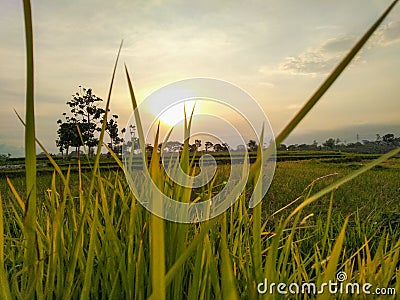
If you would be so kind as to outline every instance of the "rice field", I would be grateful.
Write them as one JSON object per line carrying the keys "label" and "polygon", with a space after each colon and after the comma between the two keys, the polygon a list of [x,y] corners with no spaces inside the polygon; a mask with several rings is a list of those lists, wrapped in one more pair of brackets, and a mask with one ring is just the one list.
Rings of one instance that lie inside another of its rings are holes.
{"label": "rice field", "polygon": [[[25,124],[25,176],[1,180],[0,204],[0,299],[294,299],[337,299],[377,297],[395,299],[400,289],[400,232],[398,224],[399,202],[399,171],[398,148],[372,160],[356,163],[335,163],[322,160],[286,161],[278,163],[273,183],[267,195],[261,199],[260,190],[255,184],[261,171],[261,155],[270,155],[268,148],[263,154],[260,150],[249,172],[250,179],[236,202],[224,213],[208,221],[192,224],[182,224],[164,220],[149,212],[139,203],[128,186],[121,162],[114,153],[113,157],[120,170],[102,170],[100,155],[104,139],[105,121],[100,135],[97,154],[89,170],[82,169],[80,160],[75,167],[76,172],[63,168],[48,154],[35,135],[33,45],[30,1],[24,0],[24,10],[27,53],[27,80]],[[221,165],[214,180],[200,189],[183,188],[171,182],[161,170],[159,154],[155,148],[148,164],[151,179],[163,193],[187,203],[196,198],[208,199],[218,191],[228,172]],[[396,0],[372,26],[276,138],[276,144],[280,144],[296,127],[344,70],[397,2]],[[53,174],[37,176],[36,144],[44,150],[53,169]],[[179,164],[187,174],[193,174],[195,166],[189,156],[188,144],[185,143]],[[126,68],[127,83],[130,90],[133,109],[137,105],[129,73]],[[253,193],[261,202],[251,210],[248,205],[249,197]],[[105,112],[109,106],[115,71],[118,65],[118,57],[113,71]],[[190,123],[185,125],[185,130],[190,131]],[[139,127],[139,137],[144,141]]]}
{"label": "rice field", "polygon": [[[399,197],[400,162],[397,158],[370,170],[310,205],[289,220],[285,228],[279,228],[285,219],[307,196],[328,186],[336,180],[351,173],[356,166],[349,164],[328,163],[318,160],[279,162],[271,187],[262,203],[262,209],[258,212],[247,208],[248,200],[245,195],[230,209],[223,216],[199,225],[185,225],[161,220],[165,233],[164,249],[166,273],[165,290],[166,298],[221,298],[233,288],[239,298],[258,297],[256,271],[261,270],[260,279],[269,268],[267,262],[269,250],[274,245],[277,258],[287,260],[284,265],[275,263],[273,267],[286,272],[285,278],[275,273],[275,281],[288,282],[297,280],[315,282],[318,278],[316,271],[311,267],[327,258],[332,251],[340,231],[347,221],[346,236],[341,242],[342,252],[338,258],[337,267],[351,271],[352,276],[349,280],[361,282],[368,271],[364,255],[391,262],[394,266],[391,274],[386,274],[385,287],[396,287],[398,283],[399,226],[398,221],[400,213]],[[90,172],[67,173],[65,181],[54,173],[38,176],[38,217],[36,226],[40,259],[36,263],[38,275],[36,287],[32,293],[40,287],[43,298],[80,298],[86,280],[90,280],[89,295],[104,299],[145,298],[152,296],[151,274],[152,255],[158,255],[159,244],[153,254],[151,250],[151,215],[133,198],[122,171],[106,171],[99,173],[94,190],[94,196],[87,195],[86,187],[90,185]],[[25,186],[24,177],[14,177],[7,183],[4,177],[1,182],[3,203],[4,256],[5,274],[16,285],[11,286],[13,295],[23,299],[26,295],[20,285],[24,271],[23,264],[23,221],[25,209],[23,203]],[[260,232],[258,236],[259,250],[259,262],[255,261],[254,250],[254,220],[259,213]],[[222,263],[228,263],[231,278],[224,278]],[[69,294],[65,297],[67,273],[72,281]],[[220,166],[218,170],[223,181],[227,166]],[[374,277],[383,270],[375,266]],[[222,239],[222,234],[226,235],[226,245]],[[321,274],[326,266],[321,265]],[[296,198],[295,203],[286,208]],[[361,269],[358,263],[365,264]],[[215,190],[219,187],[216,181]]]}

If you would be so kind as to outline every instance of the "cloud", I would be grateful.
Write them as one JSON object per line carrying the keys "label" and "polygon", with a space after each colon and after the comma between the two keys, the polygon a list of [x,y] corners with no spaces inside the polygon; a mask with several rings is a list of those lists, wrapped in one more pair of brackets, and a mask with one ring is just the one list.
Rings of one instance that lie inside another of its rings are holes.
{"label": "cloud", "polygon": [[[330,72],[334,67],[352,47],[356,43],[356,38],[351,35],[342,35],[325,41],[319,46],[315,48],[311,48],[296,56],[290,56],[285,58],[283,63],[280,66],[280,70],[294,74],[309,75],[324,75]],[[385,47],[400,42],[400,21],[392,21],[377,30],[368,44],[367,48],[380,47]],[[354,61],[358,61],[360,57],[358,54]]]}
{"label": "cloud", "polygon": [[328,40],[324,42],[318,47],[313,49],[309,49],[297,56],[286,57],[284,61],[280,66],[281,71],[289,72],[293,74],[316,75],[325,74],[332,70],[335,65],[352,46],[356,39],[350,35],[342,35]]}
{"label": "cloud", "polygon": [[377,31],[373,37],[372,41],[372,45],[384,46],[388,46],[395,43],[400,42],[400,21],[393,21],[383,26]]}

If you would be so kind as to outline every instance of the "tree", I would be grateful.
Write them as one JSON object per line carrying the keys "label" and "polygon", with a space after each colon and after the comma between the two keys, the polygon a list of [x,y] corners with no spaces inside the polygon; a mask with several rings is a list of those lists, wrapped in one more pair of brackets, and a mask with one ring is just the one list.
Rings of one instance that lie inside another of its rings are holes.
{"label": "tree", "polygon": [[195,140],[196,150],[200,148],[202,143],[201,144],[201,140],[197,139]]}
{"label": "tree", "polygon": [[81,145],[81,142],[79,138],[79,134],[75,123],[70,123],[67,118],[67,122],[63,122],[60,120],[56,121],[60,126],[58,130],[57,129],[58,139],[56,140],[56,144],[60,151],[63,157],[64,157],[64,149],[66,152],[66,157],[68,157],[69,153],[69,148],[72,147],[76,146]]}
{"label": "tree", "polygon": [[209,149],[213,147],[213,143],[209,141],[206,141],[204,145],[205,147],[205,151],[208,152],[208,148]]}
{"label": "tree", "polygon": [[[132,124],[130,124],[128,128],[130,135],[129,134],[130,140],[126,141],[127,142],[123,141],[121,142],[125,142],[125,146],[130,147],[132,152],[133,152],[140,149],[140,144],[139,139],[136,135],[136,126]],[[123,129],[124,131],[125,133],[125,129]]]}
{"label": "tree", "polygon": [[322,145],[326,148],[329,149],[333,149],[335,145],[336,141],[334,140],[336,139],[330,138],[329,139],[325,141]]}
{"label": "tree", "polygon": [[229,151],[229,145],[226,143],[221,143],[223,144],[216,143],[218,144],[214,144],[213,148],[215,152],[225,152]]}
{"label": "tree", "polygon": [[388,144],[392,144],[395,139],[395,138],[394,134],[388,133],[390,134],[385,134],[382,138],[383,141]]}
{"label": "tree", "polygon": [[280,144],[277,149],[277,150],[282,151],[283,151],[287,150],[287,146],[284,144]]}
{"label": "tree", "polygon": [[[177,141],[169,141],[167,142],[166,142],[164,147],[163,152],[178,152],[182,150],[183,144],[181,142]],[[162,146],[162,144],[161,142],[158,146],[159,151],[160,150]]]}
{"label": "tree", "polygon": [[[98,144],[98,136],[97,132],[101,131],[101,126],[104,119],[105,110],[97,104],[103,100],[93,93],[91,89],[86,89],[79,86],[79,91],[73,95],[71,100],[66,102],[66,103],[70,110],[69,116],[66,112],[63,113],[64,121],[60,119],[56,122],[59,124],[59,128],[57,132],[58,138],[56,144],[62,154],[66,151],[67,157],[69,153],[69,147],[75,147],[78,154],[80,151],[80,147],[86,144],[90,156],[93,153],[92,148]],[[106,130],[109,134],[111,141],[111,146],[115,146],[123,140],[119,138],[118,127],[116,120],[119,116],[113,115],[112,119],[106,123]]]}
{"label": "tree", "polygon": [[228,143],[224,142],[223,144],[222,142],[222,150],[226,152],[229,151],[230,147]]}
{"label": "tree", "polygon": [[376,143],[379,144],[380,144],[381,140],[381,138],[380,134],[376,134]]}
{"label": "tree", "polygon": [[[123,137],[122,139],[119,135],[118,122],[117,124],[118,115],[113,114],[111,119],[107,122],[106,127],[106,131],[108,134],[110,138],[110,143],[108,144],[111,149],[116,153],[121,153],[122,147],[121,148],[121,144],[123,141]],[[125,129],[124,127],[121,131],[122,135],[123,134],[125,133]]]}
{"label": "tree", "polygon": [[6,154],[2,153],[1,155],[0,153],[0,158],[4,159],[8,160],[7,159],[11,158],[12,155],[10,153]]}
{"label": "tree", "polygon": [[189,144],[189,151],[192,152],[196,152],[201,146],[201,140],[196,139],[194,144]]}
{"label": "tree", "polygon": [[146,145],[146,149],[145,147],[147,153],[150,154],[153,152],[153,146],[151,144],[147,143]]}
{"label": "tree", "polygon": [[92,89],[87,89],[79,87],[80,91],[73,95],[71,100],[67,102],[67,106],[68,105],[73,116],[72,120],[76,122],[80,130],[83,142],[88,148],[90,154],[92,153],[91,149],[98,144],[98,140],[95,136],[95,132],[101,130],[101,126],[102,116],[104,116],[105,112],[104,108],[99,107],[97,103],[103,101],[102,99],[93,94]]}
{"label": "tree", "polygon": [[258,147],[258,146],[255,140],[249,140],[248,145],[247,143],[248,149],[249,152],[253,152],[257,151]]}
{"label": "tree", "polygon": [[221,152],[222,150],[222,145],[219,143],[217,143],[213,145],[213,148],[215,152]]}

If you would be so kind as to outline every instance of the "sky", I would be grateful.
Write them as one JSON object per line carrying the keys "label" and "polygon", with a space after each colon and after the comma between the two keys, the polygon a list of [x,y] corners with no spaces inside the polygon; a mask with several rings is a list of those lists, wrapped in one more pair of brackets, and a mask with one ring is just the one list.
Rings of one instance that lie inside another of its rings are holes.
{"label": "sky", "polygon": [[[35,107],[37,136],[49,152],[56,153],[57,121],[67,109],[66,103],[81,86],[92,89],[97,96],[106,100],[113,66],[120,42],[124,40],[111,101],[112,113],[118,114],[120,126],[125,126],[132,112],[123,63],[128,66],[139,103],[155,90],[175,81],[195,77],[208,77],[227,81],[243,89],[255,99],[268,117],[276,135],[318,87],[356,41],[373,23],[391,2],[383,0],[295,0],[221,1],[162,1],[158,0],[140,1],[38,1],[32,0],[35,67]],[[398,4],[358,56],[285,143],[310,143],[315,139],[320,143],[331,137],[354,142],[358,133],[360,139],[374,139],[376,134],[393,133],[400,136],[400,8]],[[22,1],[0,0],[0,153],[11,153],[15,156],[23,155],[24,130],[13,109],[24,116],[25,92],[25,50]]]}

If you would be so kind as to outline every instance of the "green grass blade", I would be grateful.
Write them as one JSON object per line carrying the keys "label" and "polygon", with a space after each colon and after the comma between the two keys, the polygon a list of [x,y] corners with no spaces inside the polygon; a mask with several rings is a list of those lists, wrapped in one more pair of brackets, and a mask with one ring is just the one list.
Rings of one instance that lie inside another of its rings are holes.
{"label": "green grass blade", "polygon": [[98,220],[98,194],[96,194],[94,208],[94,214],[92,223],[89,225],[91,226],[90,233],[89,250],[88,248],[87,262],[84,277],[84,282],[80,299],[84,300],[85,299],[90,299],[90,294],[89,296],[91,286],[93,270],[94,256],[94,251],[96,236],[96,232]]}
{"label": "green grass blade", "polygon": [[[24,284],[31,286],[35,283],[36,273],[35,269],[37,258],[37,250],[35,245],[37,245],[35,230],[36,218],[36,162],[35,127],[34,92],[34,69],[33,46],[33,30],[31,8],[30,0],[23,0],[25,32],[26,52],[26,107],[25,120],[26,124],[25,129],[25,153],[26,181],[27,209],[24,221],[24,229],[26,250],[24,254],[24,263],[28,268],[27,280]],[[31,288],[26,289],[31,291]]]}
{"label": "green grass blade", "polygon": [[166,275],[166,283],[167,285],[171,283],[180,268],[188,259],[197,248],[199,244],[204,241],[203,240],[205,235],[209,230],[211,228],[216,225],[215,224],[215,223],[211,221],[206,222],[208,223],[203,223],[201,229],[202,230],[198,233],[190,244],[181,254],[174,264],[168,271]]}
{"label": "green grass blade", "polygon": [[[166,299],[165,267],[165,233],[164,220],[156,215],[151,213],[150,218],[150,227],[151,267],[152,289],[152,299]],[[163,176],[161,175],[159,161],[159,154],[154,146],[150,166],[150,170],[151,178],[158,188],[162,190],[163,182]],[[153,205],[160,205],[161,201],[160,197],[156,192],[152,197]],[[154,144],[158,146],[159,131],[159,127],[158,125]]]}
{"label": "green grass blade", "polygon": [[224,214],[221,223],[221,240],[220,245],[221,267],[221,282],[223,297],[225,299],[239,299],[236,286],[234,273],[231,259],[228,247],[227,240],[227,235],[226,214]]}
{"label": "green grass blade", "polygon": [[[66,300],[71,298],[73,293],[73,289],[75,277],[75,272],[79,257],[79,254],[82,250],[81,246],[85,238],[84,231],[86,220],[89,208],[90,200],[91,195],[88,195],[88,201],[83,204],[82,211],[77,228],[77,231],[74,236],[72,242],[71,251],[68,258],[68,265],[67,272],[65,276],[65,280],[62,299]],[[81,198],[83,198],[83,191],[80,187],[79,193]],[[81,204],[83,201],[81,199]],[[80,173],[80,166],[79,171]]]}
{"label": "green grass blade", "polygon": [[329,76],[322,84],[306,103],[300,110],[286,126],[282,131],[276,138],[276,145],[279,146],[288,136],[296,127],[300,122],[309,112],[341,74],[364,45],[383,21],[393,8],[399,0],[392,2],[392,3],[375,23],[371,27],[355,45]]}
{"label": "green grass blade", "polygon": [[[146,151],[145,150],[145,141],[142,124],[139,112],[137,108],[139,108],[138,107],[133,87],[128,70],[126,64],[125,66],[125,71],[127,79],[129,91],[130,93],[132,105],[136,122],[138,136],[139,140],[139,144],[141,149],[142,155],[145,155]],[[143,160],[147,163],[147,158]],[[158,148],[156,144],[154,148]]]}
{"label": "green grass blade", "polygon": [[3,203],[2,198],[0,193],[0,288],[0,293],[1,299],[8,300],[8,299],[12,299],[9,285],[6,272],[5,273],[4,264],[4,232],[3,215],[4,217],[3,210]]}
{"label": "green grass blade", "polygon": [[218,265],[217,260],[214,256],[212,250],[210,240],[208,235],[206,235],[203,240],[204,240],[205,244],[204,246],[206,249],[209,262],[209,271],[211,282],[212,287],[214,291],[215,297],[215,299],[219,299],[218,300],[222,299],[222,296],[218,274]]}
{"label": "green grass blade", "polygon": [[[340,254],[342,251],[344,240],[345,239],[346,227],[348,222],[348,218],[346,218],[344,222],[344,224],[337,238],[330,256],[330,259],[327,267],[324,274],[322,281],[318,286],[323,283],[327,283],[330,281],[334,281],[340,256]],[[319,295],[316,299],[329,299],[331,295],[328,293],[327,289],[325,289],[323,294]]]}
{"label": "green grass blade", "polygon": [[[258,283],[262,280],[262,269],[261,271],[262,262],[261,247],[262,249],[261,236],[261,226],[262,204],[261,200],[253,209],[252,240],[253,238],[252,247],[252,258],[254,266],[259,266],[254,269],[255,273],[254,275]],[[252,198],[259,199],[263,197],[262,192],[262,183],[258,184],[258,179],[262,176],[261,172],[263,171],[261,163],[262,149],[263,142],[264,136],[264,126],[263,126],[258,149],[257,150],[257,154],[256,161],[251,169],[249,176],[253,182],[254,188]]]}
{"label": "green grass blade", "polygon": [[103,121],[102,126],[100,133],[99,139],[98,146],[93,167],[93,175],[91,178],[89,193],[90,195],[93,190],[95,180],[95,176],[99,168],[99,164],[101,151],[103,143],[106,128],[108,112],[111,98],[111,95],[113,87],[115,76],[116,70],[118,63],[123,43],[123,41],[121,41],[116,60],[114,66],[112,75],[109,89],[106,103],[105,112]]}

